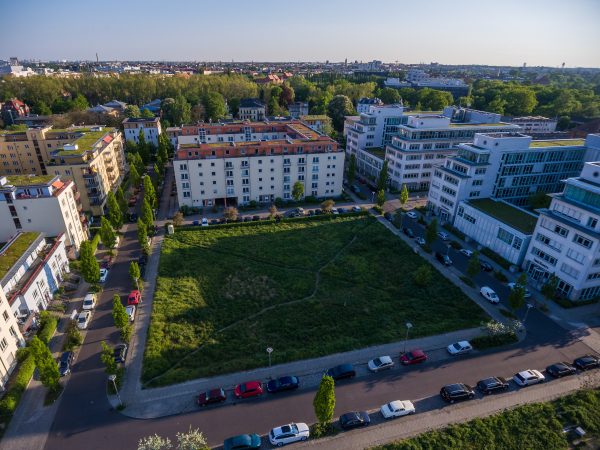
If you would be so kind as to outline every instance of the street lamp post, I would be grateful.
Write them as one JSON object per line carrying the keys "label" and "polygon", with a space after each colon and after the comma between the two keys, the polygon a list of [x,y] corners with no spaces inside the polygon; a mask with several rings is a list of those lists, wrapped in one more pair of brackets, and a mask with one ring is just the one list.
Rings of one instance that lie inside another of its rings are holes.
{"label": "street lamp post", "polygon": [[269,362],[269,369],[271,366],[271,355],[273,351],[273,348],[271,347],[267,347],[266,352],[267,350]]}
{"label": "street lamp post", "polygon": [[406,327],[406,334],[405,338],[403,354],[406,353],[406,348],[409,332],[409,330],[413,327],[412,323],[408,322],[407,321],[405,325]]}
{"label": "street lamp post", "polygon": [[122,401],[117,388],[116,381],[116,376],[115,374],[111,374],[108,378],[113,384],[115,391],[119,401],[120,406],[122,407],[123,405]]}
{"label": "street lamp post", "polygon": [[527,303],[526,306],[527,306],[526,313],[522,322],[523,326],[524,325],[526,320],[529,312],[531,308],[532,309],[534,305],[531,303]]}

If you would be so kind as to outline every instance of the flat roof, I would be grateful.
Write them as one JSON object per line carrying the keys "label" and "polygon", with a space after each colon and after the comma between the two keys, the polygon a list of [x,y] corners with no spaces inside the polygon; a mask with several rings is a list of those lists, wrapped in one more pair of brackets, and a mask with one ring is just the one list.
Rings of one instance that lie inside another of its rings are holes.
{"label": "flat roof", "polygon": [[56,154],[60,156],[78,155],[91,150],[95,144],[107,134],[115,129],[110,128],[105,130],[99,131],[84,131],[84,134],[80,137],[75,139],[72,143],[78,145],[78,150],[68,150],[60,149]]}
{"label": "flat roof", "polygon": [[385,154],[386,152],[384,148],[380,147],[375,147],[371,148],[368,148],[362,149],[366,152],[381,159],[385,159]]}
{"label": "flat roof", "polygon": [[4,277],[34,241],[40,236],[41,232],[23,232],[13,241],[9,245],[0,255],[0,280]]}
{"label": "flat roof", "polygon": [[45,185],[49,184],[58,175],[13,175],[9,176],[6,176],[7,180],[7,184],[15,186]]}
{"label": "flat roof", "polygon": [[555,140],[547,140],[531,141],[530,147],[540,148],[541,147],[553,147],[576,146],[581,146],[585,145],[585,139],[557,139]]}
{"label": "flat roof", "polygon": [[525,234],[532,234],[535,228],[537,221],[537,217],[503,201],[486,198],[482,199],[468,200],[467,203],[475,208]]}

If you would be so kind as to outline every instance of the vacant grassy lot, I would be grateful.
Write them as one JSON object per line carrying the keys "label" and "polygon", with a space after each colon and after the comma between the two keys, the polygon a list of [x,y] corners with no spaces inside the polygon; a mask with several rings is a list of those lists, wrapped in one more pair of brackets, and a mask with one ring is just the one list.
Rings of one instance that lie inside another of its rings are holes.
{"label": "vacant grassy lot", "polygon": [[534,449],[562,449],[575,448],[572,441],[574,435],[564,433],[562,429],[580,425],[587,433],[584,442],[578,448],[592,449],[597,447],[600,430],[600,389],[579,391],[575,394],[563,397],[552,402],[527,405],[502,413],[481,419],[476,419],[463,424],[453,425],[442,430],[425,433],[417,437],[378,447],[375,450],[391,450],[468,449],[511,450]]}
{"label": "vacant grassy lot", "polygon": [[301,220],[278,223],[250,224],[237,227],[215,227],[179,231],[164,239],[151,324],[144,362],[143,381],[147,386],[165,385],[200,377],[260,367],[267,364],[266,346],[274,347],[273,364],[325,355],[404,339],[406,320],[413,322],[411,337],[430,335],[479,325],[486,315],[443,277],[437,277],[424,289],[413,283],[413,272],[426,262],[372,217],[352,216],[329,220]]}

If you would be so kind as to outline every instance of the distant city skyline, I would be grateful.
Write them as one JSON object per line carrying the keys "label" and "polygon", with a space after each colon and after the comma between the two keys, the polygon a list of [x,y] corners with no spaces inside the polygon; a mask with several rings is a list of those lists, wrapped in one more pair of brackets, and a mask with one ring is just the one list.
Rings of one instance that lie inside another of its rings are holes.
{"label": "distant city skyline", "polygon": [[308,61],[360,61],[381,60],[385,62],[495,65],[560,67],[563,61],[567,67],[600,67],[600,52],[597,47],[600,37],[600,2],[595,0],[546,0],[487,2],[468,0],[453,2],[434,0],[424,3],[383,0],[367,3],[356,0],[305,1],[291,4],[270,0],[251,2],[232,0],[227,2],[179,0],[160,2],[156,0],[105,1],[101,4],[71,0],[52,2],[30,1],[0,3],[0,13],[5,19],[3,37],[0,43],[0,59],[16,56],[21,59],[60,60],[95,60],[97,52],[100,60],[233,61],[287,62]]}

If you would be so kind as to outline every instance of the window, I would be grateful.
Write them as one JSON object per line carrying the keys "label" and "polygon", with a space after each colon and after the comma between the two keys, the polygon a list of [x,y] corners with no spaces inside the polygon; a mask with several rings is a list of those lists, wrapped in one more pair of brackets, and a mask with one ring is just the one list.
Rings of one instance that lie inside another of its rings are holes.
{"label": "window", "polygon": [[576,234],[573,239],[573,243],[574,242],[588,249],[592,247],[593,242],[589,239],[588,239],[581,235],[577,234]]}
{"label": "window", "polygon": [[472,185],[475,186],[479,186],[483,184],[483,180],[481,179],[477,180],[473,180]]}
{"label": "window", "polygon": [[5,310],[2,315],[6,323],[9,319],[9,315],[7,311]]}
{"label": "window", "polygon": [[498,231],[497,238],[506,243],[510,245],[511,245],[514,237],[514,235],[506,230],[502,229],[504,228],[499,227]]}
{"label": "window", "polygon": [[183,197],[186,198],[190,198],[191,195],[189,191],[183,191]]}
{"label": "window", "polygon": [[8,342],[7,342],[6,338],[3,338],[0,342],[0,349],[3,351],[5,351],[8,346]]}
{"label": "window", "polygon": [[521,238],[515,236],[514,239],[512,246],[516,249],[519,250],[521,249],[523,241]]}
{"label": "window", "polygon": [[561,271],[569,276],[573,277],[574,278],[578,278],[580,272],[573,267],[565,263],[564,262],[561,266]]}
{"label": "window", "polygon": [[556,241],[541,233],[536,234],[536,240],[559,252],[563,251],[562,250],[562,244]]}
{"label": "window", "polygon": [[544,261],[547,262],[552,265],[555,266],[557,262],[557,259],[550,255],[542,251],[536,247],[532,247],[532,254],[538,257]]}
{"label": "window", "polygon": [[571,248],[569,248],[566,254],[567,257],[581,264],[584,264],[585,260],[585,255]]}
{"label": "window", "polygon": [[565,228],[558,225],[555,225],[554,230],[554,232],[558,234],[563,237],[567,237],[569,233],[569,230]]}

